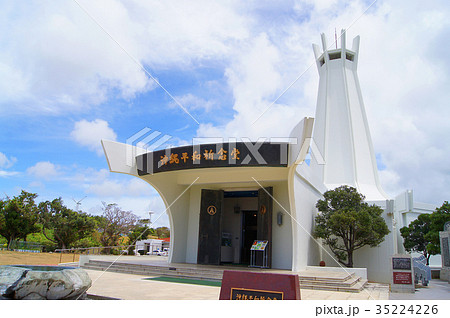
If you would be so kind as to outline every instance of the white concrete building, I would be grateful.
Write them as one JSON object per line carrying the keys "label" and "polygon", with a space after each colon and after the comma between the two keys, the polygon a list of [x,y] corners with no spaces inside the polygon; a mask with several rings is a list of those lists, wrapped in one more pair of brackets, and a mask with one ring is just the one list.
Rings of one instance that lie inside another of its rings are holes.
{"label": "white concrete building", "polygon": [[[322,259],[330,266],[339,266],[311,235],[317,210],[314,206],[324,192],[345,184],[355,187],[370,201],[382,207],[385,211],[383,215],[391,231],[380,247],[360,249],[354,257],[355,267],[367,267],[368,279],[381,282],[389,282],[389,263],[391,255],[403,251],[399,229],[421,213],[431,213],[435,206],[414,204],[411,191],[392,199],[385,193],[380,186],[376,161],[357,73],[359,50],[359,36],[354,39],[351,49],[346,47],[345,32],[341,32],[341,49],[329,50],[322,34],[322,51],[317,45],[313,46],[320,78],[317,105],[315,118],[303,118],[292,131],[288,142],[283,143],[267,140],[263,143],[238,142],[232,139],[220,144],[196,145],[167,149],[149,153],[132,145],[102,140],[110,171],[129,174],[143,179],[156,189],[165,203],[170,222],[171,234],[170,262],[209,264],[231,263],[250,264],[250,248],[254,240],[265,240],[269,242],[266,252],[268,267],[298,271],[309,265],[317,266]],[[312,159],[310,165],[305,164],[305,158],[310,148]]]}
{"label": "white concrete building", "polygon": [[135,248],[137,254],[139,251],[143,251],[144,255],[150,254],[154,254],[155,251],[162,251],[163,249],[162,245],[164,241],[157,239],[144,239],[146,240],[142,240],[136,241]]}

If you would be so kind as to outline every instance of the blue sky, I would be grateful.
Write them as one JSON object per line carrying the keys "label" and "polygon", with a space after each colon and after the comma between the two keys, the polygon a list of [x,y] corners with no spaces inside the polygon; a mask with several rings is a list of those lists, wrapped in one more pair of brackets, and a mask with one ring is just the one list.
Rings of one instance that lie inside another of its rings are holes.
{"label": "blue sky", "polygon": [[[450,152],[449,62],[450,6],[447,1],[435,1],[426,5],[421,1],[287,1],[226,1],[161,2],[155,1],[64,1],[1,1],[0,28],[5,31],[0,35],[0,188],[2,195],[16,195],[23,189],[40,194],[38,200],[48,200],[61,196],[69,207],[76,208],[73,199],[83,199],[81,209],[93,214],[100,213],[101,202],[116,203],[144,218],[150,209],[161,216],[155,225],[168,225],[162,201],[154,190],[144,182],[130,176],[109,173],[100,143],[101,138],[122,142],[145,127],[173,136],[170,142],[177,146],[189,142],[195,137],[285,137],[301,118],[314,115],[318,81],[311,44],[320,42],[320,33],[324,32],[331,43],[334,38],[334,29],[348,28],[348,41],[357,35],[362,36],[358,71],[383,187],[392,197],[406,189],[414,189],[415,200],[440,205],[449,198],[450,182],[448,164]],[[139,66],[137,60],[200,124],[187,115]],[[253,125],[253,120],[295,81],[290,89]]]}

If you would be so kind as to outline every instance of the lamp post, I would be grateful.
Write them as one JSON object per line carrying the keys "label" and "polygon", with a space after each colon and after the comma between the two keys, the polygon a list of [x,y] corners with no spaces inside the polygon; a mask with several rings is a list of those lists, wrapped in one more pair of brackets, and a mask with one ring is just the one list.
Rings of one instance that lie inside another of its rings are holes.
{"label": "lamp post", "polygon": [[151,210],[147,213],[149,213],[149,228],[152,223],[151,219],[152,215],[153,214],[155,213]]}

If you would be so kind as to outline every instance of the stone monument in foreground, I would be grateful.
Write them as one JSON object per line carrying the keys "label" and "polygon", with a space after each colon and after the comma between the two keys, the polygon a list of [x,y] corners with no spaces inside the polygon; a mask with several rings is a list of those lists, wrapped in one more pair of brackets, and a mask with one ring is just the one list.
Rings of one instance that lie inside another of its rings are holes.
{"label": "stone monument in foreground", "polygon": [[91,280],[86,271],[80,268],[60,266],[18,265],[6,265],[0,267],[0,298],[6,299],[27,300],[43,300],[47,299],[52,300],[62,299],[69,300],[85,299],[87,291],[91,285]]}
{"label": "stone monument in foreground", "polygon": [[440,272],[440,279],[446,281],[450,283],[450,247],[449,243],[450,237],[450,222],[446,222],[444,226],[444,231],[439,232],[440,238],[441,257],[442,263],[442,268]]}
{"label": "stone monument in foreground", "polygon": [[415,293],[414,275],[411,255],[405,254],[396,254],[391,257],[391,292],[396,293]]}

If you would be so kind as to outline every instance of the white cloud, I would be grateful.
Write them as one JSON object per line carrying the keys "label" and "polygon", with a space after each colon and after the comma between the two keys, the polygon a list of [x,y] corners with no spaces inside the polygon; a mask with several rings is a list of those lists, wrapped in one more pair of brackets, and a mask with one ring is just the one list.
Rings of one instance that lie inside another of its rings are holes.
{"label": "white cloud", "polygon": [[271,42],[266,34],[262,33],[242,48],[241,55],[237,56],[235,60],[225,71],[229,84],[233,91],[234,102],[233,109],[236,113],[231,121],[222,126],[215,126],[210,123],[201,124],[197,132],[200,137],[222,136],[227,137],[245,137],[256,138],[262,136],[266,137],[279,136],[287,136],[289,126],[295,122],[294,109],[288,109],[279,102],[271,106],[268,113],[264,116],[254,125],[252,124],[270,105],[275,99],[280,90],[288,86],[288,81],[283,79],[281,71],[287,65],[283,64],[280,50]]}
{"label": "white cloud", "polygon": [[[41,200],[51,199],[61,196],[68,207],[74,209],[76,208],[75,200],[83,199],[80,206],[82,210],[94,214],[101,214],[101,201],[109,203],[117,203],[125,210],[130,210],[141,218],[148,218],[148,212],[151,210],[155,212],[153,219],[154,221],[157,216],[161,215],[158,226],[169,226],[168,218],[165,212],[165,207],[161,198],[155,189],[143,180],[130,176],[110,173],[107,169],[81,168],[74,166],[56,166],[48,162],[40,162],[26,171],[37,179],[28,184],[28,188],[38,190]],[[53,188],[45,181],[52,181],[52,185],[59,185],[58,189],[53,192],[49,189]],[[44,190],[52,193],[47,197],[43,195]]]}
{"label": "white cloud", "polygon": [[14,176],[19,174],[19,172],[15,171],[10,171],[0,170],[0,177],[9,177]]}
{"label": "white cloud", "polygon": [[[10,2],[4,5],[0,19],[1,28],[8,31],[0,35],[0,41],[3,49],[0,56],[3,63],[0,67],[1,80],[0,85],[0,112],[36,112],[59,113],[66,111],[78,111],[106,101],[111,95],[130,99],[137,93],[147,91],[153,85],[147,78],[143,70],[121,51],[119,47],[79,8],[72,2],[59,3],[44,1],[47,3],[37,2],[18,3]],[[108,15],[121,21],[121,28],[129,22],[121,12],[121,6],[114,3],[108,3]],[[9,108],[7,102],[19,102],[19,107]],[[103,3],[102,11],[107,4]],[[133,47],[128,48],[133,52]]]}
{"label": "white cloud", "polygon": [[4,153],[0,152],[0,168],[6,168],[6,169],[10,168],[16,163],[17,159],[18,158],[12,157],[8,158]]}
{"label": "white cloud", "polygon": [[[116,203],[124,210],[131,211],[141,218],[149,218],[149,212],[151,211],[155,213],[151,216],[152,222],[152,227],[169,226],[168,216],[165,210],[166,209],[162,200],[159,196],[132,197],[122,196],[118,198],[114,197],[102,197],[101,200],[107,203]],[[81,206],[82,210],[94,215],[99,215],[102,211],[102,206],[98,197],[95,197],[89,196],[83,201]],[[75,205],[71,199],[73,207],[73,209]]]}
{"label": "white cloud", "polygon": [[28,188],[36,188],[40,190],[44,190],[45,188],[45,186],[43,182],[39,181],[32,181],[28,186]]}
{"label": "white cloud", "polygon": [[132,197],[147,196],[149,197],[156,194],[156,193],[150,185],[144,181],[135,177],[111,173],[106,169],[97,170],[92,168],[80,169],[70,169],[70,171],[76,171],[72,175],[67,175],[65,180],[75,185],[80,189],[87,194],[99,197],[120,198],[121,196]]}
{"label": "white cloud", "polygon": [[[5,31],[0,36],[0,62],[0,112],[44,112],[56,114],[87,110],[93,105],[101,104],[112,98],[132,99],[138,94],[148,91],[158,86],[138,64],[144,64],[148,72],[173,66],[188,68],[200,61],[222,57],[230,53],[235,42],[248,37],[247,19],[235,11],[240,2],[218,3],[204,0],[193,2],[178,1],[167,3],[108,0],[93,1],[79,0],[83,10],[75,2],[9,2],[3,5],[0,14],[0,28]],[[8,107],[10,102],[14,102],[18,107]],[[99,25],[90,18],[95,18]]]}
{"label": "white cloud", "polygon": [[148,213],[150,210],[156,213],[151,218],[155,221],[159,216],[159,221],[153,226],[168,226],[169,223],[164,204],[160,196],[152,186],[140,179],[131,176],[115,175],[104,169],[99,170],[89,169],[80,170],[72,180],[77,180],[74,184],[82,185],[83,191],[87,196],[83,203],[83,210],[93,214],[97,214],[101,213],[101,206],[99,203],[103,201],[107,203],[116,203],[125,210],[130,210],[141,218],[148,218]]}
{"label": "white cloud", "polygon": [[90,193],[96,195],[100,197],[112,197],[119,198],[122,196],[132,197],[147,196],[152,196],[151,186],[143,181],[139,179],[134,178],[127,181],[123,181],[112,178],[100,178],[89,184],[86,189],[86,193]]}
{"label": "white cloud", "polygon": [[41,162],[37,162],[34,166],[30,167],[27,169],[27,173],[35,177],[40,179],[49,180],[54,178],[60,176],[60,168],[51,162],[45,161]]}
{"label": "white cloud", "polygon": [[93,121],[82,120],[75,123],[74,128],[70,134],[71,138],[75,141],[80,145],[86,147],[91,150],[96,152],[99,156],[103,154],[101,143],[101,139],[116,141],[117,136],[113,129],[109,127],[109,123],[101,119],[97,119]]}
{"label": "white cloud", "polygon": [[[448,1],[440,0],[425,5],[423,1],[378,1],[365,13],[370,2],[359,0],[308,1],[248,2],[237,1],[223,2],[206,0],[191,2],[179,1],[159,3],[152,1],[85,1],[79,1],[122,46],[151,72],[165,71],[168,78],[172,72],[204,70],[212,65],[219,75],[206,80],[226,84],[222,92],[231,92],[232,110],[226,109],[232,118],[228,120],[216,114],[209,120],[203,121],[196,134],[201,137],[239,136],[256,138],[260,137],[287,136],[294,125],[305,116],[314,116],[318,85],[318,76],[310,43],[320,43],[320,33],[325,31],[329,44],[333,42],[335,28],[348,28],[348,45],[355,35],[362,35],[358,71],[375,150],[386,166],[380,177],[386,190],[394,195],[401,189],[414,188],[416,197],[423,201],[442,202],[450,185],[447,163],[450,153],[449,99],[450,47],[448,36],[450,29],[450,9]],[[8,32],[0,33],[0,112],[14,112],[19,111],[61,113],[79,111],[118,97],[131,99],[154,88],[154,84],[136,64],[73,2],[16,2],[5,3],[0,13],[0,27]],[[100,138],[116,139],[116,135],[104,120],[78,122],[71,136],[80,144],[101,154]],[[212,94],[181,90],[172,92],[192,109],[214,111],[219,98],[211,99]],[[102,192],[101,183],[113,193],[132,188],[110,177],[92,184],[91,192]],[[253,121],[298,77],[297,82],[253,125]],[[219,103],[222,110],[229,105]],[[181,134],[180,139],[189,138]]]}
{"label": "white cloud", "polygon": [[[217,106],[215,102],[211,101],[204,100],[203,98],[196,96],[190,93],[187,94],[182,96],[174,96],[178,103],[179,103],[188,110],[202,110],[205,112],[209,112],[216,106]],[[171,108],[175,108],[179,107],[178,104],[173,101],[173,102],[169,103],[169,107]]]}
{"label": "white cloud", "polygon": [[[450,21],[445,18],[450,12],[450,6],[444,1],[439,1],[431,6],[425,6],[419,1],[410,1],[407,6],[400,2],[379,1],[363,14],[369,4],[364,1],[349,1],[320,2],[312,1],[299,2],[296,7],[297,13],[308,17],[302,21],[287,18],[274,28],[267,29],[262,15],[254,17],[261,32],[253,37],[248,48],[242,47],[225,73],[234,98],[233,109],[235,113],[232,120],[224,124],[202,123],[196,133],[200,136],[244,136],[253,138],[273,136],[288,136],[293,126],[305,116],[314,116],[318,85],[318,76],[310,43],[320,43],[320,33],[325,31],[329,45],[333,44],[335,27],[349,28],[347,32],[347,46],[355,35],[361,35],[361,42],[358,72],[376,154],[381,156],[386,167],[381,174],[381,180],[386,189],[392,196],[405,189],[413,188],[417,200],[438,203],[448,199],[444,190],[450,187],[450,180],[447,159],[450,155],[450,128],[448,121],[450,110],[448,103],[450,96],[449,60],[442,57],[450,54],[450,45],[445,36],[450,30]],[[252,126],[252,122],[299,76],[299,80]]]}

